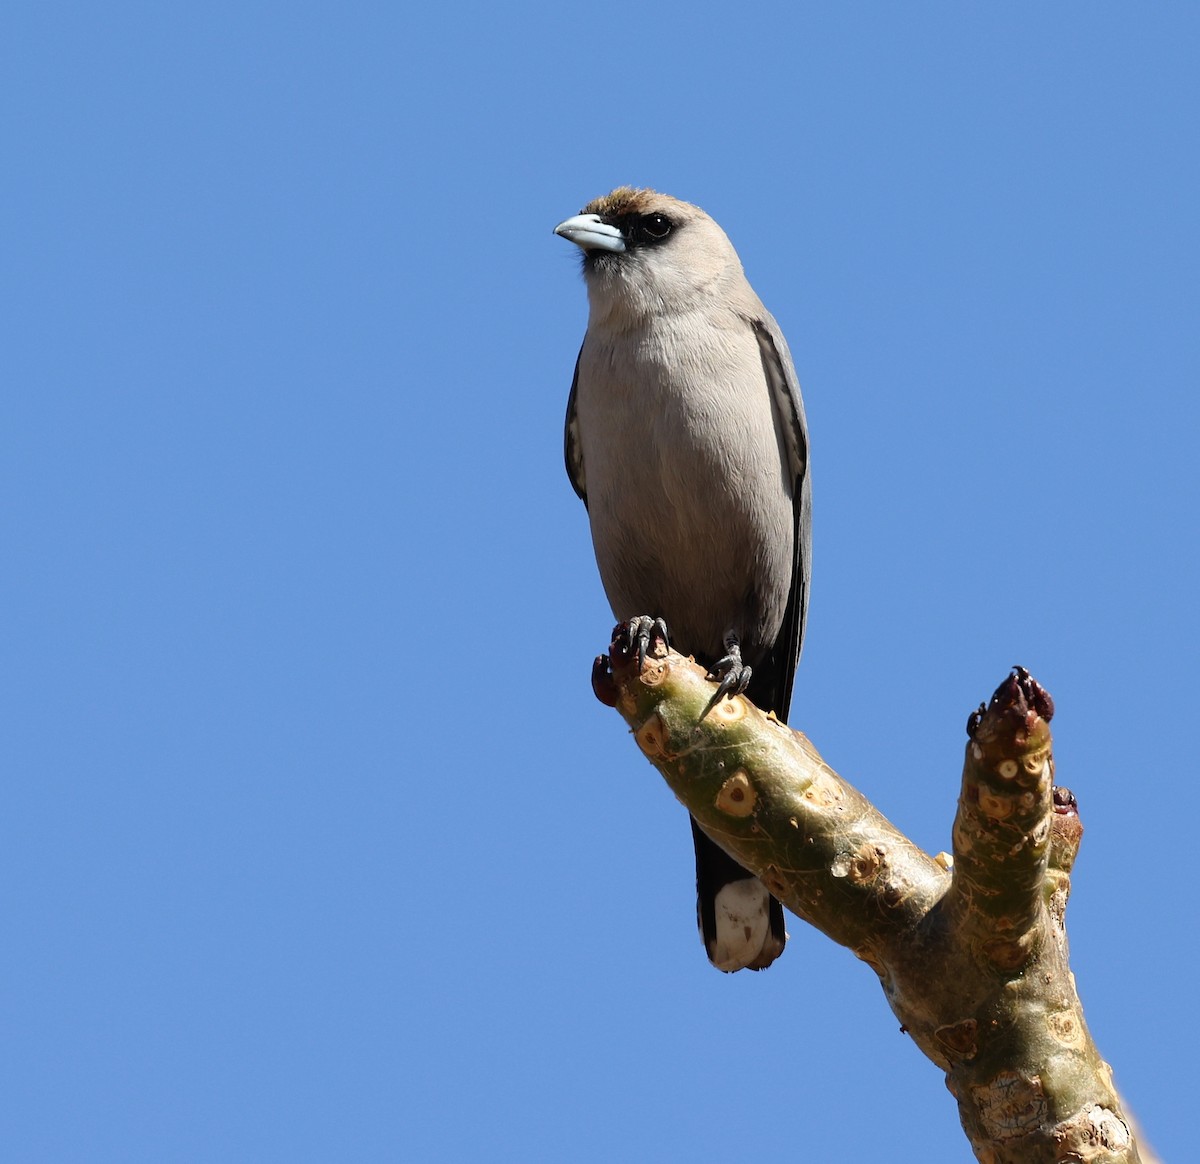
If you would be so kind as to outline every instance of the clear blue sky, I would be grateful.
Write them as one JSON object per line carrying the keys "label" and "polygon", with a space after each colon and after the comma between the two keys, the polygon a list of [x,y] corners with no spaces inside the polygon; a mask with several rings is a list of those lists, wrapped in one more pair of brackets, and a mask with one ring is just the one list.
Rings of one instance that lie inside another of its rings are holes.
{"label": "clear blue sky", "polygon": [[694,929],[687,820],[587,680],[610,626],[581,509],[561,469],[561,417],[587,309],[574,251],[551,227],[617,183],[652,185],[705,206],[725,227],[791,343],[809,407],[815,483],[815,587],[792,719],[917,842],[947,848],[968,712],[1020,661],[1055,695],[1058,778],[1078,793],[1087,830],[1069,915],[1075,970],[1094,1036],[1162,1154],[1181,1161],[1191,1148],[1197,1026],[1193,819],[1200,576],[1196,544],[1200,10],[1188,4],[796,4],[775,13],[688,2],[649,8],[265,3],[11,6],[2,39],[4,424],[0,426],[4,553],[3,1076],[0,1152],[7,1161],[464,1161],[967,1160],[968,1152],[940,1075],[899,1032],[871,972],[795,919],[787,956],[766,974],[723,977],[706,966]]}

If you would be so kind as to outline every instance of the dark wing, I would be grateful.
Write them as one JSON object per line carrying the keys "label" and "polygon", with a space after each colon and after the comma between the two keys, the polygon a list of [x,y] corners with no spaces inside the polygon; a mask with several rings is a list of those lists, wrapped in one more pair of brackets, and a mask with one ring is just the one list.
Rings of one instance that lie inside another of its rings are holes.
{"label": "dark wing", "polygon": [[[806,423],[795,370],[785,341],[774,319],[764,311],[760,317],[751,318],[774,411],[793,498],[794,548],[791,583],[782,626],[769,651],[756,657],[747,694],[752,702],[786,720],[804,631],[809,593],[811,551],[811,494]],[[692,822],[696,856],[698,917],[704,942],[711,961],[718,946],[718,900],[730,884],[742,886],[742,893],[755,892],[744,885],[748,878],[762,896],[767,911],[768,931],[761,949],[739,963],[755,970],[767,967],[783,950],[787,938],[782,904]],[[721,969],[737,969],[739,965],[727,962]]]}
{"label": "dark wing", "polygon": [[567,473],[574,490],[583,501],[586,508],[587,502],[581,444],[579,439],[576,400],[580,360],[582,349],[577,359],[572,381],[565,420],[564,441],[564,456]]}
{"label": "dark wing", "polygon": [[793,480],[794,550],[791,588],[781,630],[767,658],[755,668],[756,677],[761,668],[770,678],[772,688],[758,705],[774,710],[779,718],[787,720],[796,666],[800,655],[806,622],[811,576],[811,483],[807,427],[798,381],[787,344],[775,320],[765,311],[763,317],[753,321],[765,373],[782,436],[788,471]]}

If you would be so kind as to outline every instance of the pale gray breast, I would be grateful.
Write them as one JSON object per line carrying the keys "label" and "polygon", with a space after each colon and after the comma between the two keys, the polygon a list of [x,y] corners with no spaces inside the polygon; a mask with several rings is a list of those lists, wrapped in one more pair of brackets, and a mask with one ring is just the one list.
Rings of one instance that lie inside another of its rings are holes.
{"label": "pale gray breast", "polygon": [[731,629],[741,637],[748,662],[773,641],[781,623],[791,582],[793,547],[792,482],[784,467],[781,438],[754,331],[743,319],[732,319],[723,327],[707,318],[693,316],[661,323],[648,335],[589,333],[581,355],[576,404],[593,540],[602,579],[615,616],[662,615],[680,649],[715,658],[722,652],[722,635]]}

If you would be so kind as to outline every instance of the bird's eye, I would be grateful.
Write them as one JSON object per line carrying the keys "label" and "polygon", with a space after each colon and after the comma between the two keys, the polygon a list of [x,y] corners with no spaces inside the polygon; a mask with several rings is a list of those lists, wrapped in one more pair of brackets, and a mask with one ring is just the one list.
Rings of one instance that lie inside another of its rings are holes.
{"label": "bird's eye", "polygon": [[644,216],[641,223],[644,232],[652,240],[660,240],[666,237],[671,231],[674,224],[663,214],[655,213]]}

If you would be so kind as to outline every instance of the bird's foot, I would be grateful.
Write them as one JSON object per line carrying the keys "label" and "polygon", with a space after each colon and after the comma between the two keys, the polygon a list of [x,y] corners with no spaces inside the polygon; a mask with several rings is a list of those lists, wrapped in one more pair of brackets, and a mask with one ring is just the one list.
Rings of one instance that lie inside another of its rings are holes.
{"label": "bird's foot", "polygon": [[724,645],[727,653],[713,666],[707,677],[718,682],[717,689],[704,711],[702,719],[723,699],[744,693],[750,682],[752,675],[752,668],[742,662],[739,640],[734,635],[726,635]]}
{"label": "bird's foot", "polygon": [[631,655],[636,653],[638,674],[640,674],[653,645],[656,641],[661,642],[664,648],[669,647],[669,634],[665,621],[661,618],[643,615],[618,624],[614,630],[613,639],[625,653]]}

